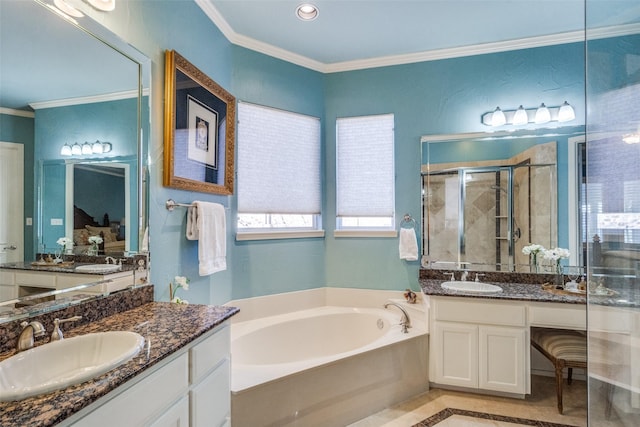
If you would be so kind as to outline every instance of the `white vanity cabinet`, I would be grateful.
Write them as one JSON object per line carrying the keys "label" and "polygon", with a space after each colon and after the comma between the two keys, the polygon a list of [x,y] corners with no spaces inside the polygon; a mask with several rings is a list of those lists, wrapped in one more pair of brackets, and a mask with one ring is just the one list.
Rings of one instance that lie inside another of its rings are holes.
{"label": "white vanity cabinet", "polygon": [[485,390],[522,395],[530,392],[530,383],[528,378],[529,362],[529,333],[526,321],[526,306],[518,303],[486,300],[481,301],[462,298],[432,297],[430,299],[431,308],[430,361],[430,378],[435,384]]}
{"label": "white vanity cabinet", "polygon": [[63,424],[78,427],[146,426],[159,427],[213,427],[230,425],[230,328],[225,322],[178,352],[169,357],[169,361],[161,361],[156,365],[97,401]]}
{"label": "white vanity cabinet", "polygon": [[111,282],[84,289],[81,292],[87,294],[98,294],[115,291],[126,288],[134,283],[134,278],[133,271],[122,271],[106,274],[94,274],[68,273],[41,271],[10,269],[0,269],[0,291],[2,294],[13,295],[13,298],[30,295],[48,290],[59,290],[68,288],[82,284],[110,280]]}

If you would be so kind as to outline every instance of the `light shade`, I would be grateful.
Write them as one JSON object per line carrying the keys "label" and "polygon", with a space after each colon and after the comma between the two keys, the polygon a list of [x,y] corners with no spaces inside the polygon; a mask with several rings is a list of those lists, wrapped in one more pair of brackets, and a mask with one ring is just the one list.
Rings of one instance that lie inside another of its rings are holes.
{"label": "light shade", "polygon": [[66,143],[61,147],[60,154],[60,155],[65,156],[71,156],[72,154],[72,146],[67,143]]}
{"label": "light shade", "polygon": [[90,5],[99,10],[104,11],[113,11],[115,8],[115,0],[86,0]]}
{"label": "light shade", "polygon": [[505,124],[506,124],[506,117],[503,111],[498,107],[497,106],[493,113],[491,122],[491,126],[501,126]]}
{"label": "light shade", "polygon": [[87,142],[85,142],[84,144],[83,142],[81,149],[82,155],[89,155],[93,153],[92,146],[92,145]]}
{"label": "light shade", "polygon": [[82,147],[76,141],[71,148],[72,155],[82,155]]}
{"label": "light shade", "polygon": [[102,153],[107,153],[111,152],[112,148],[112,144],[109,142],[103,142],[102,145]]}
{"label": "light shade", "polygon": [[516,111],[514,114],[512,122],[513,125],[523,125],[528,123],[528,116],[527,112],[521,104],[520,106]]}
{"label": "light shade", "polygon": [[558,121],[561,122],[566,122],[575,119],[575,112],[572,106],[566,101],[560,106],[558,113]]}
{"label": "light shade", "polygon": [[546,123],[550,121],[551,121],[551,115],[549,110],[543,102],[537,110],[536,109],[535,119],[535,123],[537,124]]}

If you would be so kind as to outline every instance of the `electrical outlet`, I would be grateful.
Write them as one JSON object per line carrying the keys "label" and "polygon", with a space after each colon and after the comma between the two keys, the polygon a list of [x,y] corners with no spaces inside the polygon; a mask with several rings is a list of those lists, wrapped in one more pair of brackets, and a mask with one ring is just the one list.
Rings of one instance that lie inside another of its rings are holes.
{"label": "electrical outlet", "polygon": [[32,226],[33,224],[32,218],[31,217],[27,217],[25,220],[25,224],[28,226]]}
{"label": "electrical outlet", "polygon": [[63,219],[61,218],[51,218],[50,223],[53,226],[62,226],[63,224]]}

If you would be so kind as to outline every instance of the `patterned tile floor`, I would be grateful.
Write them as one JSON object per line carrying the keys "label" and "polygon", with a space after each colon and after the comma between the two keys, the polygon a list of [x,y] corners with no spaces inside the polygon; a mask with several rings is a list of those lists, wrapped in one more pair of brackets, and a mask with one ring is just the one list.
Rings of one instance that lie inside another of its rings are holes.
{"label": "patterned tile floor", "polygon": [[[555,384],[553,377],[532,376],[532,394],[525,399],[521,399],[487,396],[478,394],[435,389],[354,423],[349,427],[411,427],[448,408],[533,420],[538,420],[551,423],[582,427],[587,426],[587,387],[585,381],[575,380],[571,386],[564,386],[564,415],[558,414],[556,407]],[[437,423],[433,427],[450,427],[454,426],[477,427],[513,427],[525,425],[455,414]],[[599,412],[597,407],[593,412]]]}

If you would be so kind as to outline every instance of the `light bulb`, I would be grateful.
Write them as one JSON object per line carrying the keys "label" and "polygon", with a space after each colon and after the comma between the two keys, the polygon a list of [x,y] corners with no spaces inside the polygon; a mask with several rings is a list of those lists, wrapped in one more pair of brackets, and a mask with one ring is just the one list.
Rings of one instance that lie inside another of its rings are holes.
{"label": "light bulb", "polygon": [[491,126],[501,126],[505,124],[506,124],[506,118],[504,112],[498,107],[497,106],[495,110],[493,113],[491,121]]}
{"label": "light bulb", "polygon": [[515,125],[524,125],[528,123],[528,115],[526,111],[521,104],[520,106],[516,111],[513,117],[512,124]]}
{"label": "light bulb", "polygon": [[550,112],[549,110],[543,102],[537,110],[536,109],[535,122],[536,124],[540,124],[549,122],[551,119]]}
{"label": "light bulb", "polygon": [[560,108],[558,114],[558,121],[561,122],[566,122],[575,119],[575,112],[572,106],[566,101],[565,101]]}
{"label": "light bulb", "polygon": [[81,151],[82,155],[89,155],[93,152],[91,144],[90,144],[87,142],[86,142],[82,144]]}

